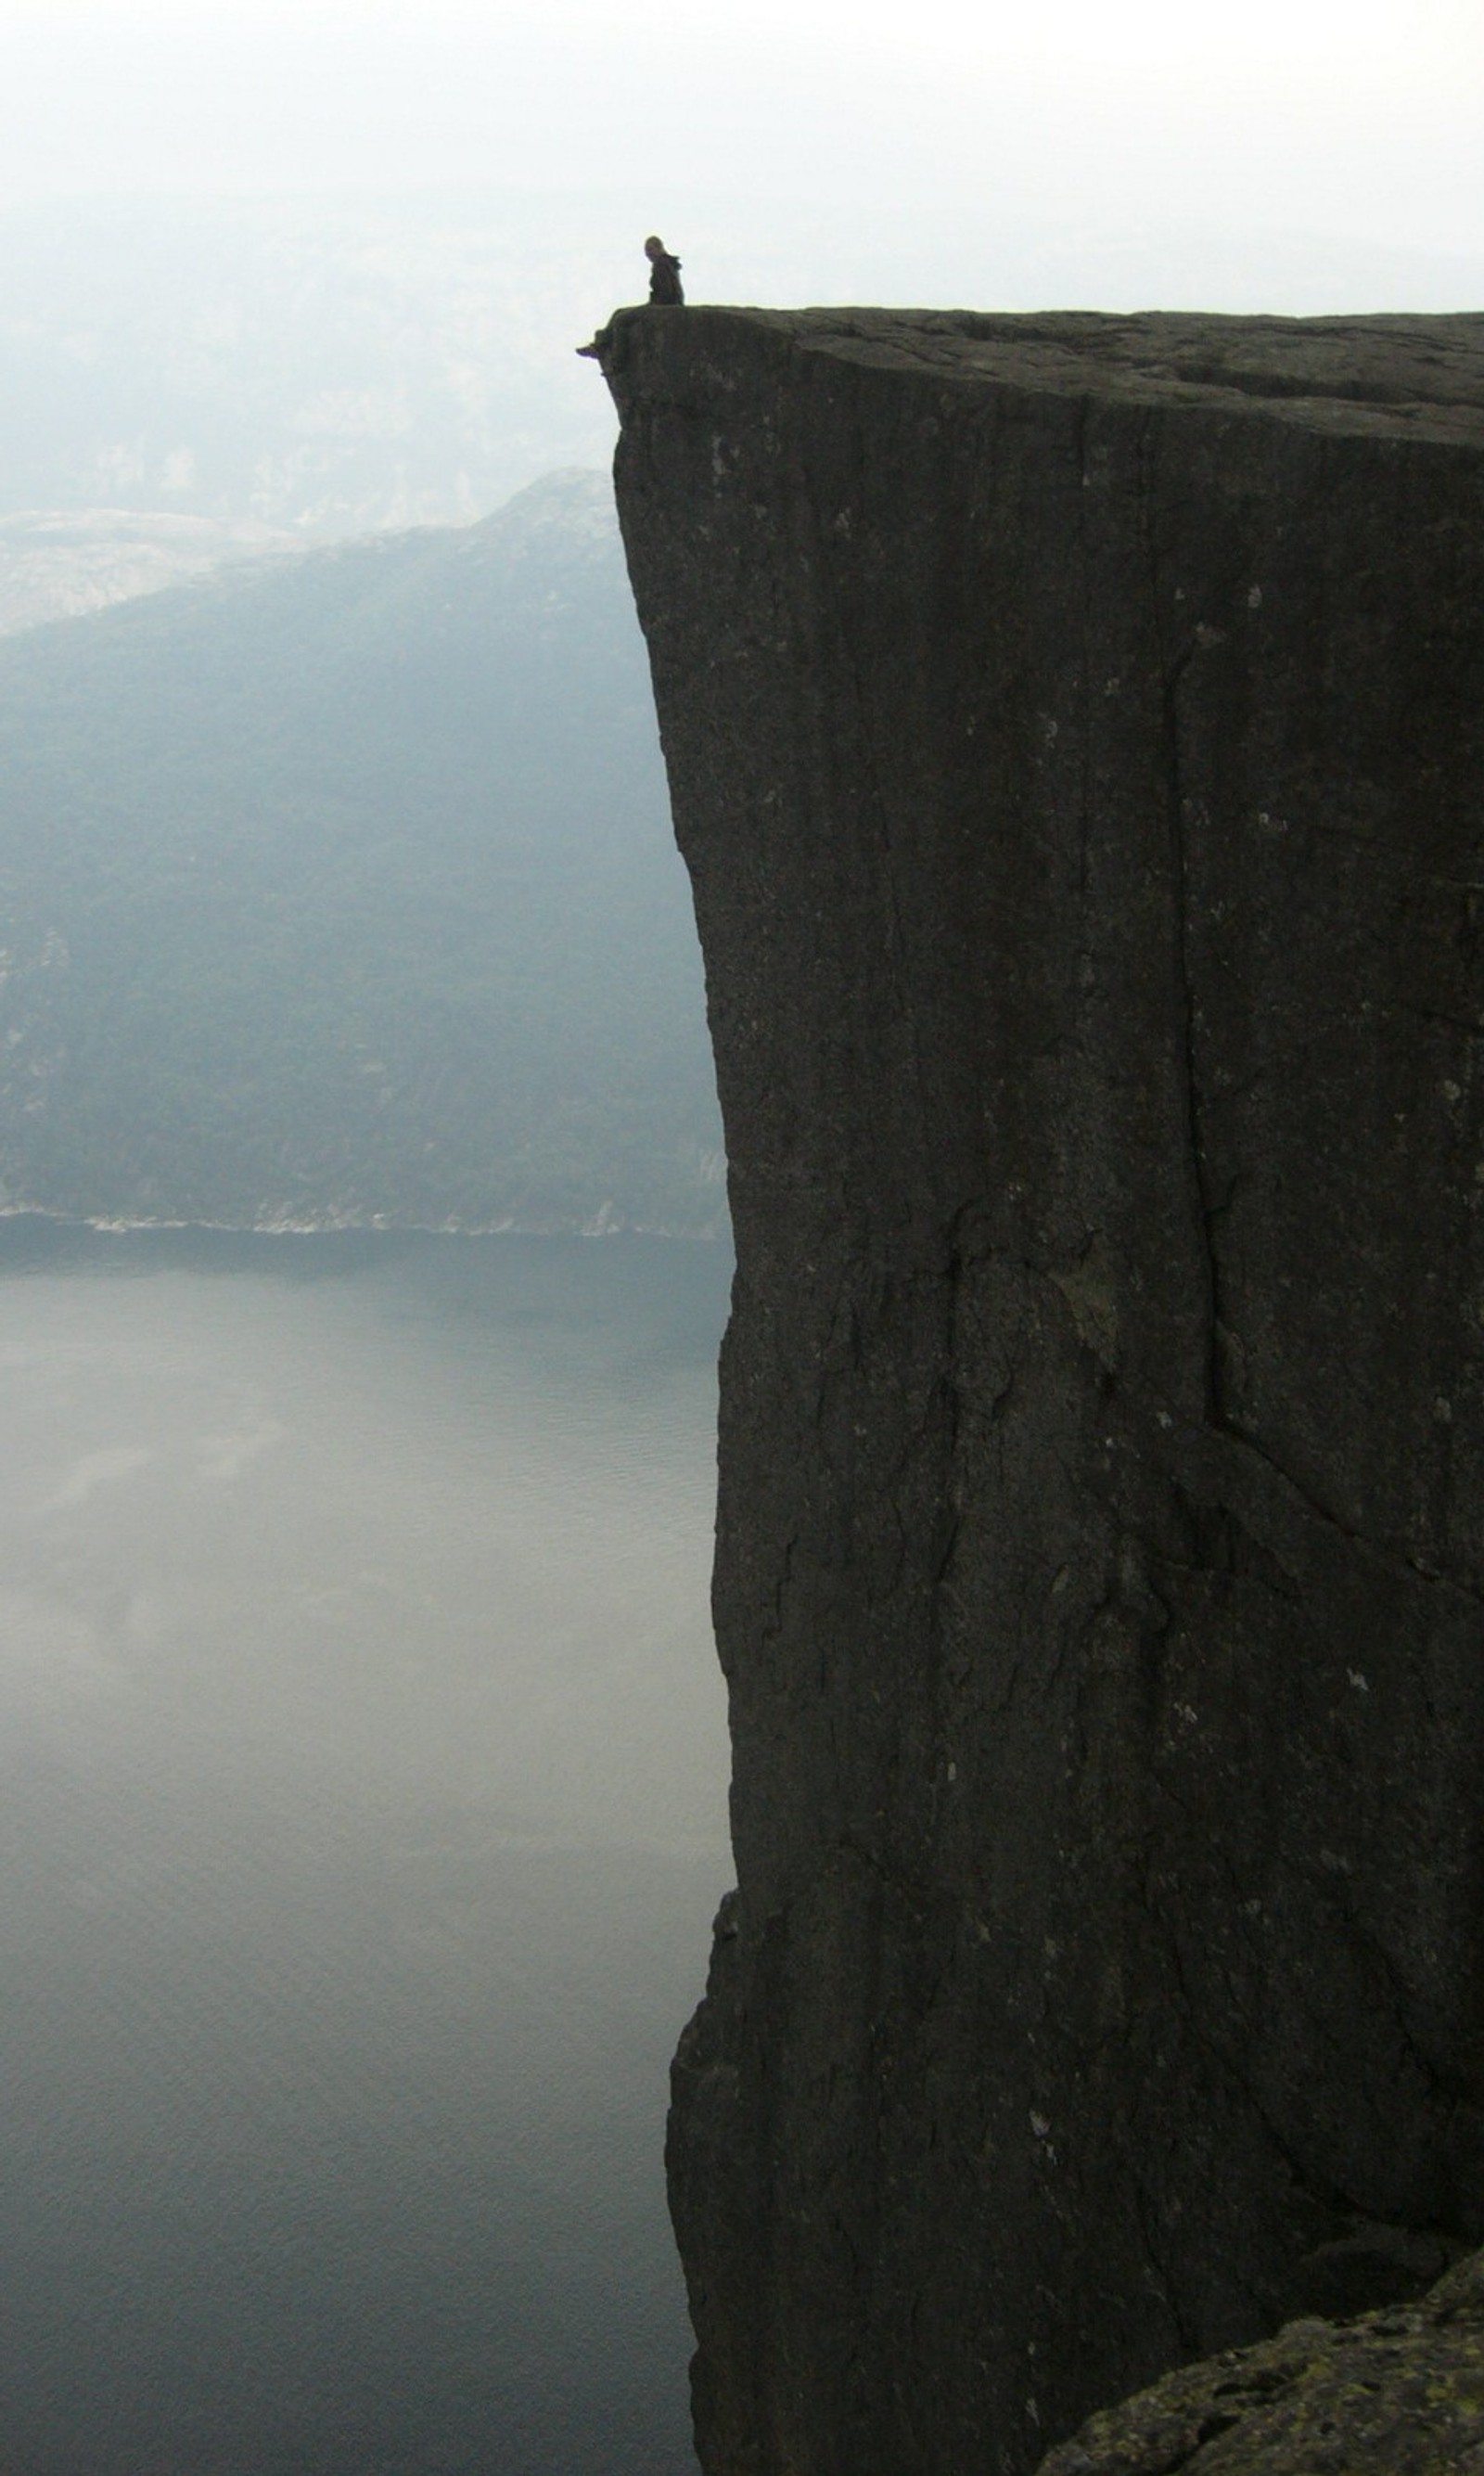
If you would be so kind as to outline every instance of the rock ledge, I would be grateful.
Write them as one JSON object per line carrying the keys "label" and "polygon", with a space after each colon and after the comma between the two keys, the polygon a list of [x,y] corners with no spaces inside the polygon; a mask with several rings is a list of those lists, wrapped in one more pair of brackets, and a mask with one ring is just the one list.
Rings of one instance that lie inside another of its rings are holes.
{"label": "rock ledge", "polygon": [[1418,2308],[1377,2311],[1340,2325],[1310,2319],[1291,2323],[1270,2341],[1182,2369],[1119,2409],[1095,2416],[1075,2439],[1049,2453],[1036,2476],[1467,2476],[1484,2468],[1484,2257],[1476,2256],[1450,2273]]}

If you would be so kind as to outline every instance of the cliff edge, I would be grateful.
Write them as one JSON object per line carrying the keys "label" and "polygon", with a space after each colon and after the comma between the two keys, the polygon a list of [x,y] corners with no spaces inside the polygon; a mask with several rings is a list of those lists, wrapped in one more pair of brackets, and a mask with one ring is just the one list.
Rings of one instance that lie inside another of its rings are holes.
{"label": "cliff edge", "polygon": [[720,1918],[708,1993],[677,2058],[669,2175],[697,2332],[697,2434],[711,2476],[1018,2476],[1091,2413],[1183,2359],[1265,2339],[1294,2314],[1358,2311],[1418,2292],[1484,2231],[1484,1291],[1478,1229],[1484,1203],[1484,319],[1277,320],[690,310],[621,312],[599,342],[620,412],[619,506],[705,959],[739,1263],[723,1365],[715,1614],[732,1709],[737,1893]]}

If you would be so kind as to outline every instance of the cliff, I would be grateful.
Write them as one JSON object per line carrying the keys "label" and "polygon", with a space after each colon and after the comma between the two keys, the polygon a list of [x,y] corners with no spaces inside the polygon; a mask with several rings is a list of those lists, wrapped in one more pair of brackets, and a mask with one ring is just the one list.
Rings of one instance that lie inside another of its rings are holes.
{"label": "cliff", "polygon": [[723,1374],[715,1614],[732,1709],[737,1893],[720,1918],[708,1994],[676,2059],[670,2190],[697,2324],[697,2431],[709,2476],[1013,2476],[1099,2408],[1182,2359],[1264,2339],[1294,2312],[1355,2311],[1418,2291],[1484,2229],[1484,1145],[1475,1062],[1484,1017],[1484,319],[1289,321],[706,310],[622,312],[597,348],[620,408],[619,506],[704,947],[739,1258]]}

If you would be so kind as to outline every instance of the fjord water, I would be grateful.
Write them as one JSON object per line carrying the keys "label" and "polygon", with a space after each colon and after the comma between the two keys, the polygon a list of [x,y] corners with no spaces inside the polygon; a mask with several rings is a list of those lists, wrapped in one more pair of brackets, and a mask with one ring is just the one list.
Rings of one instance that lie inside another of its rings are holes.
{"label": "fjord water", "polygon": [[0,1576],[0,2464],[38,2476],[670,2476],[691,2467],[684,2371],[689,2340],[663,2204],[660,2154],[667,2059],[702,1983],[708,1919],[726,1882],[724,1717],[706,1611],[713,1486],[714,1363],[729,1268],[724,1250],[654,1241],[87,1231],[18,1220],[0,1226],[4,1567]]}

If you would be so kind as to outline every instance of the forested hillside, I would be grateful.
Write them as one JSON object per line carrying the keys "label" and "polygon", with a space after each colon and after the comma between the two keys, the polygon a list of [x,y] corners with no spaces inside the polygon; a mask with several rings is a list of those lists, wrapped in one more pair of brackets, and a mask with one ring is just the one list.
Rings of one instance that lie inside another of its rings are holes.
{"label": "forested hillside", "polygon": [[720,1143],[688,888],[673,847],[645,666],[604,477],[554,476],[472,529],[380,536],[33,631],[0,645],[0,1202],[103,1219],[193,1220],[255,1226],[380,1220],[420,1226],[716,1229],[721,1220]]}

